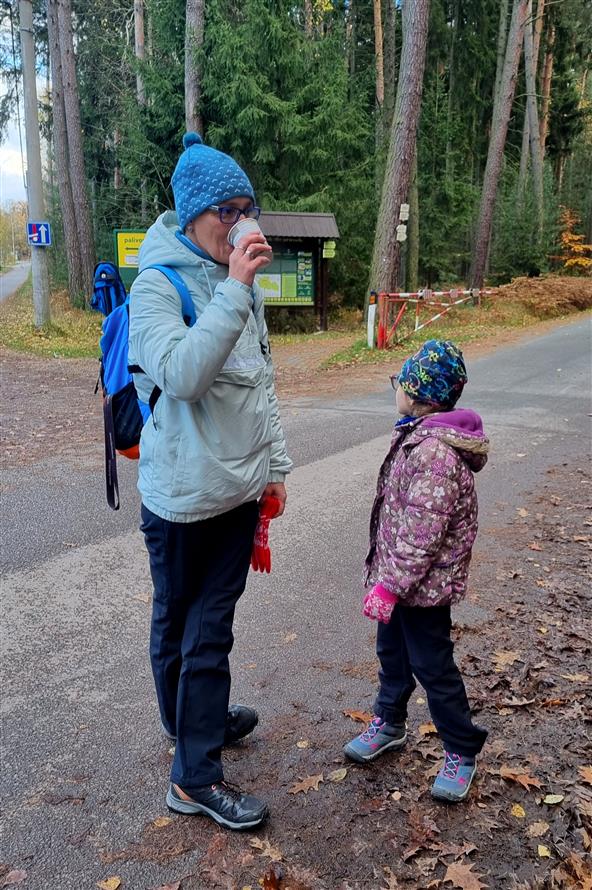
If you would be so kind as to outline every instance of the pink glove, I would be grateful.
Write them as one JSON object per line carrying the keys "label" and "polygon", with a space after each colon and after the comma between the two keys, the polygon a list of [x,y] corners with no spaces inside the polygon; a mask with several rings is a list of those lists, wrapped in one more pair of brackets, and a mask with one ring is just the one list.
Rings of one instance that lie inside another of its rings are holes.
{"label": "pink glove", "polygon": [[378,582],[365,597],[363,603],[363,614],[370,619],[377,620],[383,623],[389,623],[394,608],[398,600],[398,596]]}

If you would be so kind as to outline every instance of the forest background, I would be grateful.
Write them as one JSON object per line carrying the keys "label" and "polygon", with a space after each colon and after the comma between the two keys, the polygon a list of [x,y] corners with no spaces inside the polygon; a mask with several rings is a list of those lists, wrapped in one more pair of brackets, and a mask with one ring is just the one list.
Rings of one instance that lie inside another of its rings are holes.
{"label": "forest background", "polygon": [[[47,148],[44,175],[46,206],[56,234],[50,270],[54,287],[68,284],[73,302],[89,295],[89,275],[96,258],[111,258],[113,228],[145,229],[172,201],[170,181],[185,129],[199,129],[206,142],[232,154],[249,174],[263,209],[334,212],[341,234],[336,257],[330,265],[330,287],[336,301],[359,307],[372,283],[370,269],[399,79],[406,75],[401,69],[403,33],[401,4],[392,0],[87,0],[43,0],[34,4],[38,74],[47,83],[40,95],[41,132]],[[407,196],[411,209],[405,268],[391,285],[443,287],[468,282],[494,114],[515,0],[433,0],[422,5],[430,13],[414,169]],[[541,226],[528,129],[526,54],[521,55],[495,204],[486,271],[487,280],[494,284],[553,269],[565,232],[592,243],[592,5],[586,0],[535,1],[528,4],[527,28],[534,34],[535,54],[529,63],[534,74],[543,175],[543,210]],[[18,29],[18,10],[6,0],[2,6],[4,94],[0,109],[1,128],[16,114],[20,58],[10,39],[10,27]],[[81,262],[68,264],[68,228],[75,228]],[[0,238],[9,240],[9,215],[23,208],[2,208]],[[86,203],[91,226],[79,223]],[[70,203],[64,193],[64,176],[70,180]],[[80,132],[71,138],[77,112]]]}

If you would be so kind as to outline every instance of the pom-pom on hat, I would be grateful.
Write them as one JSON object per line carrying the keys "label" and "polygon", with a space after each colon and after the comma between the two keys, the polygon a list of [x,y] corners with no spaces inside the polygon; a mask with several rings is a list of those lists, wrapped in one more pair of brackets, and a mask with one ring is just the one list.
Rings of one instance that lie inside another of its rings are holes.
{"label": "pom-pom on hat", "polygon": [[181,229],[184,230],[187,223],[201,214],[209,205],[221,203],[235,197],[247,197],[255,201],[253,188],[246,174],[236,162],[228,155],[204,144],[201,137],[196,132],[187,132],[183,138],[184,150],[179,159],[171,180],[175,202],[175,206]]}
{"label": "pom-pom on hat", "polygon": [[462,353],[458,347],[450,341],[428,340],[413,356],[405,361],[398,379],[399,386],[413,399],[437,407],[452,409],[458,400],[468,379]]}

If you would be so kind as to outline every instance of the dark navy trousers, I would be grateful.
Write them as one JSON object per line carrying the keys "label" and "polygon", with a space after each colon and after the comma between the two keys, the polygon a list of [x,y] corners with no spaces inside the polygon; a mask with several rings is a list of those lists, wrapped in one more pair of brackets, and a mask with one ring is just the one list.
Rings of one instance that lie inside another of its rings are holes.
{"label": "dark navy trousers", "polygon": [[407,716],[407,705],[418,680],[425,690],[431,715],[445,750],[465,756],[474,756],[481,751],[488,734],[486,730],[473,723],[463,680],[453,658],[454,645],[450,637],[451,625],[451,611],[449,606],[409,607],[396,604],[389,624],[379,623],[377,634],[377,654],[381,665],[379,673],[380,687],[375,704],[375,713],[389,724],[403,723]]}
{"label": "dark navy trousers", "polygon": [[142,505],[141,515],[154,589],[150,646],[150,655],[162,723],[178,739],[170,779],[189,794],[198,787],[220,781],[223,777],[221,758],[230,693],[229,655],[233,644],[232,628],[236,604],[245,587],[258,515],[257,503],[252,501],[221,515],[200,522],[180,523],[163,520]]}

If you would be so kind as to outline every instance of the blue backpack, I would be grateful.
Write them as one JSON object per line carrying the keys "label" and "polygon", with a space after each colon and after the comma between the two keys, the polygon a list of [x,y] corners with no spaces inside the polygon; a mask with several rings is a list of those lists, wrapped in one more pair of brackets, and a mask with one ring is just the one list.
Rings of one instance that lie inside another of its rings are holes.
{"label": "blue backpack", "polygon": [[[119,295],[114,302],[105,287],[105,301],[95,307],[104,312],[103,306],[108,309],[102,326],[100,372],[95,391],[102,387],[105,442],[105,469],[107,502],[112,509],[118,510],[120,505],[116,459],[117,452],[131,459],[139,458],[139,445],[142,428],[149,418],[161,393],[161,389],[155,385],[147,403],[139,399],[133,381],[132,373],[144,373],[140,365],[128,365],[129,313],[129,296],[121,303]],[[184,322],[189,327],[196,323],[196,316],[192,298],[184,281],[174,269],[160,265],[152,265],[144,268],[159,270],[176,289],[181,301],[181,311]],[[113,264],[105,263],[98,266],[108,266]]]}

